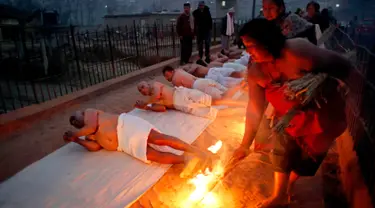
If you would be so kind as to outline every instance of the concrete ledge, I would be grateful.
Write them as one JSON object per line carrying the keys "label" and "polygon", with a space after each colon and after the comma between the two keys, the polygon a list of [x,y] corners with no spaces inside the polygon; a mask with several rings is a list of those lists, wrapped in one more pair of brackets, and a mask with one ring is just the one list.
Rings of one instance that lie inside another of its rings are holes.
{"label": "concrete ledge", "polygon": [[[172,58],[172,59],[144,68],[138,70],[122,76],[112,79],[106,81],[89,87],[67,95],[62,96],[57,98],[40,104],[36,104],[28,106],[0,115],[0,134],[5,135],[10,133],[16,129],[22,128],[25,125],[29,125],[29,122],[42,119],[62,109],[83,101],[91,99],[111,90],[115,89],[122,85],[131,83],[145,77],[161,72],[162,68],[168,65],[177,66],[179,63],[180,58]],[[216,52],[220,51],[220,45],[211,47],[211,52]],[[191,57],[195,59],[198,55],[198,52],[194,52]]]}
{"label": "concrete ledge", "polygon": [[370,195],[367,186],[366,186],[358,163],[358,159],[356,153],[353,149],[353,139],[348,130],[346,130],[337,140],[337,149],[339,156],[339,164],[341,172],[341,175],[340,175],[344,191],[348,200],[350,207],[357,208],[366,208],[373,207]]}

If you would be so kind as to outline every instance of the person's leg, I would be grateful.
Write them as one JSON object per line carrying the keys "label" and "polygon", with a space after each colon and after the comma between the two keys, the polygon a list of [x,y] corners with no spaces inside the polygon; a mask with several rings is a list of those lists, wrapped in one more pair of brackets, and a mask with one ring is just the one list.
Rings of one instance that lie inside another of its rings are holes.
{"label": "person's leg", "polygon": [[[148,144],[151,144],[161,146],[168,146],[174,149],[186,152],[192,154],[185,154],[182,156],[175,155],[170,153],[165,153],[157,151],[154,149],[147,153],[148,160],[153,161],[160,163],[167,164],[178,164],[182,163],[189,164],[195,159],[199,158],[199,162],[197,164],[193,165],[199,169],[203,169],[207,168],[212,169],[212,160],[206,152],[202,151],[195,147],[175,137],[161,133],[155,130],[151,130],[151,131],[148,137]],[[149,151],[149,147],[148,150]]]}
{"label": "person's leg", "polygon": [[237,78],[241,78],[245,77],[246,73],[246,71],[235,71],[231,73],[230,76],[230,77]]}
{"label": "person's leg", "polygon": [[180,164],[185,163],[185,157],[182,155],[176,155],[171,153],[161,152],[158,151],[149,146],[147,146],[147,158],[148,160],[162,164]]}
{"label": "person's leg", "polygon": [[227,36],[223,35],[221,35],[221,46],[222,50],[221,53],[225,54],[227,42]]}
{"label": "person's leg", "polygon": [[181,48],[180,53],[180,65],[183,65],[184,63],[184,59],[185,55],[184,54],[186,50],[185,47],[184,38],[180,39],[180,50]]}
{"label": "person's leg", "polygon": [[286,199],[287,199],[286,195],[287,191],[287,187],[289,178],[289,174],[280,172],[274,172],[274,188],[272,196],[267,199],[259,204],[258,203],[258,207],[265,208],[273,207],[277,206],[286,205],[287,203]]}
{"label": "person's leg", "polygon": [[151,130],[151,131],[148,138],[148,143],[161,146],[168,146],[173,148],[177,150],[180,150],[185,152],[196,153],[201,153],[201,151],[197,148],[175,137],[161,133],[155,130]]}
{"label": "person's leg", "polygon": [[198,34],[197,37],[197,42],[199,54],[200,59],[203,59],[203,36],[200,34]]}
{"label": "person's leg", "polygon": [[189,63],[192,53],[193,42],[192,37],[188,37],[187,40],[187,49],[186,60],[187,62],[185,63]]}
{"label": "person's leg", "polygon": [[211,39],[211,35],[209,31],[205,36],[205,52],[206,62],[209,63],[210,63],[210,51]]}
{"label": "person's leg", "polygon": [[289,179],[287,191],[288,197],[290,202],[290,199],[293,193],[293,190],[295,183],[299,178],[300,177],[299,174],[298,174],[293,171],[290,174]]}

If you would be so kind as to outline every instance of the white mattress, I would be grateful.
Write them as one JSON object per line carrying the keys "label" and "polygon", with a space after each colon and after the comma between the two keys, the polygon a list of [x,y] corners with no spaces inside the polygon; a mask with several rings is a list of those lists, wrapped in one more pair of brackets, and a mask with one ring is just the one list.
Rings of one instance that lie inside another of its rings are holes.
{"label": "white mattress", "polygon": [[[97,207],[125,207],[129,206],[134,202],[144,193],[160,179],[170,166],[155,164],[147,165],[131,157],[124,153],[103,151],[92,153],[87,151],[76,144],[68,144],[42,159],[34,163],[0,185],[0,207],[15,207],[19,208],[28,207],[32,208],[63,207],[69,208],[80,207],[96,208]],[[157,128],[165,133],[178,137],[188,143],[192,143],[206,128],[212,121],[205,118],[197,117],[179,112],[175,111],[170,111],[163,113],[147,112],[140,110],[134,110],[129,113],[143,118],[154,124]]]}

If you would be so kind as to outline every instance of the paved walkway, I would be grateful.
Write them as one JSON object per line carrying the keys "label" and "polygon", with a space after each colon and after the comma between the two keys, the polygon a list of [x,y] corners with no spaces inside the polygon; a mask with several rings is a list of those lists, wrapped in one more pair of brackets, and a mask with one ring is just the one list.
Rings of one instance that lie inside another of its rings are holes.
{"label": "paved walkway", "polygon": [[[38,160],[64,145],[62,138],[63,132],[70,128],[68,119],[72,111],[89,107],[115,113],[127,112],[132,109],[136,100],[142,98],[136,88],[136,83],[130,83],[123,87],[86,102],[63,109],[50,117],[32,124],[25,129],[16,131],[8,138],[0,138],[0,179],[3,180],[30,164]],[[261,155],[251,154],[221,182],[214,188],[214,192],[221,199],[217,207],[252,207],[271,194],[272,186],[272,171],[269,165],[259,162]],[[222,140],[224,144],[223,150],[219,153],[222,158],[228,158],[241,141],[244,128],[245,109],[222,110],[218,117],[197,140],[194,145],[205,148],[213,144],[218,140]],[[140,203],[145,207],[183,207],[182,203],[194,188],[187,180],[182,179],[178,176],[183,167],[176,165],[171,168],[158,183],[145,194],[133,207],[140,207]],[[323,207],[321,176],[302,179],[296,186],[298,202],[291,207]],[[161,76],[145,77],[145,79],[153,79],[165,82]]]}

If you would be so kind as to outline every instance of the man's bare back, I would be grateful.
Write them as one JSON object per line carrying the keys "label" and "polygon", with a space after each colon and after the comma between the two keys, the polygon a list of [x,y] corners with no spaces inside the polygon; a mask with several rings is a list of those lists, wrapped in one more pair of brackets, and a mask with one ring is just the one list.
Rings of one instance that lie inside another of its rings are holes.
{"label": "man's bare back", "polygon": [[193,76],[193,75],[188,73],[182,69],[176,69],[172,78],[172,84],[175,86],[182,86],[188,88],[192,88],[195,81],[196,81],[197,77]]}
{"label": "man's bare back", "polygon": [[[72,116],[70,120],[73,126],[80,130],[74,132],[70,131],[65,133],[64,137],[71,138],[77,138],[83,136],[87,137],[89,141],[87,142],[94,142],[98,144],[98,145],[91,144],[92,149],[87,149],[94,151],[103,148],[110,151],[116,151],[118,146],[117,131],[117,123],[119,115],[115,114],[107,113],[99,110],[93,109],[87,109],[84,111],[78,111]],[[81,141],[84,143],[87,141],[83,140]]]}
{"label": "man's bare back", "polygon": [[183,70],[194,76],[199,78],[203,78],[207,75],[209,71],[209,67],[205,67],[197,64],[187,64],[182,67]]}
{"label": "man's bare back", "polygon": [[[150,98],[146,105],[149,104],[159,104],[171,109],[173,109],[174,108],[173,103],[173,96],[175,89],[162,83],[156,81],[152,81],[148,82],[143,81],[138,84],[138,89],[140,93],[146,96],[149,96]],[[135,107],[139,107],[138,105]]]}

